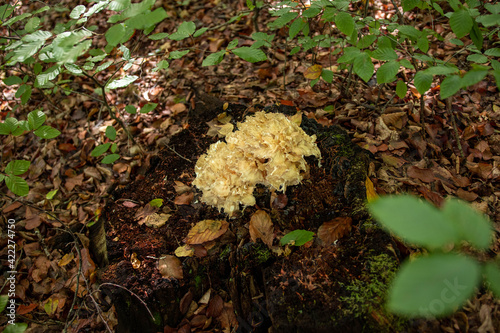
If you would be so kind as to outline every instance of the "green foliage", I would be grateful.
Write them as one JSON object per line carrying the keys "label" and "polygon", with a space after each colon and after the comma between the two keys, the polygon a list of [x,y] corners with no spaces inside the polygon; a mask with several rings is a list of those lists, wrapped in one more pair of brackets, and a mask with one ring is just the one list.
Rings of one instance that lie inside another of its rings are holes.
{"label": "green foliage", "polygon": [[294,230],[281,238],[280,243],[283,246],[288,244],[296,246],[301,246],[313,239],[314,234],[315,233],[310,231],[304,230]]}
{"label": "green foliage", "polygon": [[150,206],[154,207],[158,207],[158,208],[162,206],[163,204],[163,199],[159,198],[158,198],[151,200],[149,203]]}
{"label": "green foliage", "polygon": [[496,296],[500,297],[500,270],[498,264],[491,262],[482,265],[473,257],[461,254],[456,250],[446,253],[442,252],[453,244],[457,250],[463,243],[468,243],[477,250],[486,251],[492,243],[493,231],[491,223],[481,214],[465,203],[456,199],[451,199],[446,202],[443,209],[439,210],[430,204],[408,195],[382,197],[369,204],[369,208],[374,217],[390,232],[413,244],[426,247],[430,250],[429,254],[404,263],[397,275],[389,292],[388,309],[398,314],[413,317],[432,317],[449,315],[464,303],[474,292],[481,280],[481,274],[483,273],[487,283]]}
{"label": "green foliage", "polygon": [[[29,102],[33,91],[37,89],[42,91],[44,95],[50,95],[59,90],[61,83],[71,81],[74,77],[84,75],[91,79],[103,99],[102,103],[111,114],[113,112],[106,101],[105,90],[125,88],[137,80],[138,76],[126,74],[122,77],[114,77],[122,67],[126,73],[136,60],[126,45],[133,34],[141,32],[146,35],[150,34],[160,22],[167,17],[166,11],[161,7],[153,9],[156,0],[145,0],[135,3],[128,0],[103,0],[87,5],[78,5],[70,9],[66,22],[59,22],[51,31],[43,30],[41,23],[50,18],[59,7],[44,7],[29,13],[14,15],[15,9],[20,3],[1,5],[0,11],[4,26],[13,31],[9,39],[1,39],[0,50],[6,53],[0,68],[11,70],[15,73],[27,73],[23,76],[13,75],[4,78],[4,83],[9,86],[18,86],[14,96],[21,100],[21,106]],[[20,115],[18,119],[12,115],[0,124],[0,134],[13,136],[26,135],[30,132],[42,139],[52,139],[60,135],[60,130],[44,124],[47,118],[47,111],[37,109],[26,115]],[[5,174],[0,174],[0,181],[5,181],[9,190],[18,195],[27,195],[28,186],[25,180],[18,176],[23,173],[19,167],[26,165],[25,161],[13,161],[5,167]],[[95,27],[87,26],[88,18],[104,10],[114,11],[114,15],[110,17],[104,31],[105,47],[96,46],[93,41]],[[111,153],[102,159],[101,163],[113,163],[121,156],[115,153],[118,145],[109,143],[96,146],[91,155],[97,158],[110,149]],[[196,32],[194,22],[184,22],[170,38],[178,40],[206,31],[202,29]],[[105,81],[99,81],[95,75],[115,66]],[[116,130],[112,127],[108,127],[105,134],[108,139],[116,140]],[[152,112],[157,105],[151,102],[141,108],[141,113]],[[154,70],[167,69],[169,64],[163,59]],[[189,50],[176,53],[172,52],[170,58],[175,59],[184,56]],[[125,111],[132,114],[137,113],[137,109],[130,104]],[[117,60],[114,49],[118,49],[122,58]],[[74,91],[64,90],[68,95]],[[61,75],[65,75],[64,80],[60,79]],[[164,38],[169,36],[160,35]]]}

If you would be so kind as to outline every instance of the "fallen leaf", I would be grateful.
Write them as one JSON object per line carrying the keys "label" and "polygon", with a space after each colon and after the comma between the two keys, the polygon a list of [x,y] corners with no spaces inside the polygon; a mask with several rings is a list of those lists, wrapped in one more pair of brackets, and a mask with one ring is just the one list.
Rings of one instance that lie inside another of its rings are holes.
{"label": "fallen leaf", "polygon": [[433,171],[431,169],[421,168],[414,166],[409,166],[407,170],[407,173],[408,177],[415,178],[421,180],[422,182],[429,183],[433,182],[435,179]]}
{"label": "fallen leaf", "polygon": [[183,279],[183,272],[180,260],[176,257],[171,255],[163,255],[162,258],[158,260],[158,269],[163,278],[168,278]]}
{"label": "fallen leaf", "polygon": [[166,224],[166,223],[171,216],[171,214],[166,214],[162,213],[158,214],[157,213],[153,213],[153,214],[147,216],[142,219],[138,222],[139,225],[146,224],[146,226],[150,227],[159,228]]}
{"label": "fallen leaf", "polygon": [[392,126],[398,129],[400,129],[406,124],[407,120],[407,113],[405,112],[394,112],[396,113],[384,114],[381,117],[384,122],[387,126]]}
{"label": "fallen leaf", "polygon": [[194,193],[192,192],[187,192],[189,193],[185,193],[178,196],[174,199],[174,204],[179,205],[189,205],[192,201],[194,197]]}
{"label": "fallen leaf", "polygon": [[68,254],[65,254],[61,260],[58,263],[59,266],[62,267],[70,263],[74,258],[74,254],[72,252]]}
{"label": "fallen leaf", "polygon": [[217,317],[221,315],[224,305],[224,303],[222,297],[218,295],[216,295],[210,299],[206,312],[207,317]]}
{"label": "fallen leaf", "polygon": [[407,161],[401,158],[399,158],[395,156],[387,154],[382,154],[382,160],[383,160],[385,164],[398,168],[405,164]]}
{"label": "fallen leaf", "polygon": [[67,179],[65,183],[65,187],[68,192],[74,191],[73,190],[76,185],[77,186],[81,186],[83,183],[84,175],[83,173],[81,174]]}
{"label": "fallen leaf", "polygon": [[349,217],[338,217],[330,221],[323,223],[318,230],[318,237],[325,245],[329,245],[333,243],[347,234],[351,231],[352,223],[352,219]]}
{"label": "fallen leaf", "polygon": [[312,80],[317,79],[321,76],[322,70],[322,66],[318,64],[308,67],[304,73],[304,77]]}
{"label": "fallen leaf", "polygon": [[178,181],[174,181],[174,190],[175,190],[177,194],[182,194],[186,192],[191,191],[191,187],[186,185],[182,182]]}
{"label": "fallen leaf", "polygon": [[56,299],[48,298],[44,305],[44,309],[46,313],[50,316],[54,314],[57,309],[59,301],[60,300]]}
{"label": "fallen leaf", "polygon": [[456,195],[460,198],[467,201],[471,202],[478,198],[478,194],[476,193],[467,191],[460,188],[456,191]]}
{"label": "fallen leaf", "polygon": [[180,312],[183,314],[185,314],[189,308],[190,305],[193,299],[193,293],[189,290],[182,298],[180,301],[179,306]]}
{"label": "fallen leaf", "polygon": [[274,236],[274,229],[273,224],[270,217],[266,212],[262,210],[258,210],[252,215],[250,220],[249,227],[250,236],[253,242],[255,242],[260,238],[269,248],[272,247]]}
{"label": "fallen leaf", "polygon": [[194,254],[194,248],[187,244],[184,245],[179,247],[174,252],[177,257],[192,257]]}
{"label": "fallen leaf", "polygon": [[19,315],[24,315],[32,311],[39,306],[35,303],[32,303],[26,306],[22,304],[21,303],[17,309],[16,308],[16,313]]}
{"label": "fallen leaf", "polygon": [[132,208],[137,206],[139,205],[135,203],[130,201],[124,201],[122,205],[128,208]]}
{"label": "fallen leaf", "polygon": [[200,244],[211,241],[219,237],[227,231],[229,225],[226,221],[220,220],[204,220],[199,222],[189,231],[187,236],[184,240],[185,243],[190,244]]}
{"label": "fallen leaf", "polygon": [[132,253],[130,260],[131,263],[133,268],[136,269],[140,268],[141,264],[141,262],[138,258],[137,260],[137,255],[134,251],[134,253]]}
{"label": "fallen leaf", "polygon": [[374,187],[373,183],[369,177],[367,177],[365,181],[366,194],[368,203],[369,202],[371,202],[378,198],[378,196]]}

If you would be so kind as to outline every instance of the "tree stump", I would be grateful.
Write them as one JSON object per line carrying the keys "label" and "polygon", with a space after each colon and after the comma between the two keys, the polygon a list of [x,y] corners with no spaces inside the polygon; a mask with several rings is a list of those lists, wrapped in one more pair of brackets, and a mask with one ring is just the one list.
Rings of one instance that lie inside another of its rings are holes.
{"label": "tree stump", "polygon": [[[181,332],[226,330],[237,324],[239,332],[267,332],[271,326],[273,332],[350,332],[395,330],[402,321],[386,313],[383,307],[385,293],[398,265],[397,250],[390,237],[372,222],[365,208],[366,194],[365,184],[370,154],[352,143],[346,132],[338,126],[325,127],[303,116],[301,126],[308,135],[316,134],[322,157],[321,166],[310,157],[308,177],[299,185],[286,188],[286,202],[276,205],[270,201],[277,196],[264,187],[258,187],[254,192],[258,208],[264,210],[271,216],[277,234],[299,229],[310,230],[317,234],[313,242],[299,247],[291,246],[289,254],[278,255],[259,240],[255,243],[249,238],[248,223],[257,207],[247,207],[238,217],[230,219],[213,208],[199,202],[200,192],[193,188],[195,199],[176,205],[175,180],[189,186],[195,177],[194,168],[197,158],[219,139],[205,135],[210,127],[206,123],[226,111],[235,125],[250,113],[246,106],[230,105],[224,112],[222,108],[190,114],[189,127],[171,138],[167,148],[152,159],[150,169],[129,186],[116,190],[104,213],[106,228],[109,265],[103,269],[101,281],[124,287],[103,286],[113,300],[118,314],[118,332],[174,332],[177,327]],[[229,230],[209,245],[199,249],[198,256],[180,258],[183,278],[164,278],[158,268],[159,258],[173,254],[194,224],[207,219],[229,221]],[[317,235],[320,225],[338,218],[352,218],[352,230],[333,245],[320,244]],[[140,225],[136,217],[138,211],[154,198],[164,199],[162,208],[157,212],[169,215],[166,223],[158,228]],[[269,107],[265,111],[294,115],[297,108],[280,105]],[[209,289],[211,294],[193,315],[189,310]],[[227,315],[234,308],[234,317]],[[137,205],[123,205],[126,201]]]}

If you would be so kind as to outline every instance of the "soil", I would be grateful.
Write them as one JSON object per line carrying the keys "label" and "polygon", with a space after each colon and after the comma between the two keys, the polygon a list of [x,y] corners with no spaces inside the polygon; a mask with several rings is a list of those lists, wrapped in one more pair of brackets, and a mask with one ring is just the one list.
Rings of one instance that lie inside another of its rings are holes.
{"label": "soil", "polygon": [[[310,135],[316,133],[322,156],[321,163],[313,158],[308,159],[309,173],[300,185],[287,187],[285,207],[271,203],[272,192],[262,186],[254,191],[257,203],[254,207],[248,207],[233,219],[200,202],[201,193],[193,187],[194,197],[190,204],[175,205],[174,180],[190,186],[195,177],[194,166],[197,158],[219,139],[206,135],[209,127],[206,123],[222,112],[232,116],[233,125],[257,109],[234,104],[224,110],[220,107],[189,112],[189,126],[171,138],[166,149],[151,160],[151,167],[128,186],[117,188],[105,212],[109,265],[102,270],[101,281],[119,285],[129,290],[108,285],[103,287],[113,300],[118,314],[118,332],[129,332],[184,331],[227,331],[228,327],[220,320],[209,321],[204,309],[205,322],[200,326],[182,303],[188,296],[198,300],[211,288],[212,299],[217,295],[234,308],[240,331],[271,332],[352,332],[393,330],[404,322],[386,313],[382,307],[387,287],[401,258],[390,237],[372,222],[365,209],[366,194],[365,181],[371,154],[353,144],[344,130],[335,126],[325,127],[303,116],[301,127]],[[316,238],[303,246],[286,246],[285,253],[278,255],[259,240],[255,243],[250,240],[248,225],[250,217],[258,208],[266,211],[272,218],[277,239],[291,230],[304,229],[316,233],[322,224],[337,217],[352,217],[352,231],[332,245],[325,246]],[[163,278],[157,267],[158,258],[174,253],[195,223],[206,219],[227,220],[230,226],[226,233],[201,251],[199,256],[182,258],[183,279]],[[156,197],[163,199],[162,211],[171,215],[166,224],[159,228],[140,225],[135,218],[136,211]],[[275,105],[264,109],[268,112],[280,112],[290,115],[297,113],[295,106]],[[138,203],[134,208],[122,204],[126,201]],[[138,297],[146,303],[153,318]]]}

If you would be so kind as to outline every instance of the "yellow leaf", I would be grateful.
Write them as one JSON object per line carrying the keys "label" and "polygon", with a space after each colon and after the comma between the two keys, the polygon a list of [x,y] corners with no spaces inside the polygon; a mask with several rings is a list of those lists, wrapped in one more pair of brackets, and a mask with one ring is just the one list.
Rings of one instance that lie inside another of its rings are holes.
{"label": "yellow leaf", "polygon": [[57,309],[59,301],[60,300],[56,299],[49,298],[44,305],[44,309],[46,313],[50,316],[50,315],[54,314]]}
{"label": "yellow leaf", "polygon": [[366,177],[365,183],[367,199],[368,202],[371,202],[378,198],[378,196],[375,189],[373,184],[369,177]]}
{"label": "yellow leaf", "polygon": [[308,79],[314,80],[319,78],[322,72],[322,66],[318,64],[314,65],[313,65],[306,69],[306,70],[304,73],[304,77]]}
{"label": "yellow leaf", "polygon": [[61,260],[58,263],[59,266],[62,267],[68,264],[74,259],[74,254],[72,253],[68,253],[70,254],[65,254]]}
{"label": "yellow leaf", "polygon": [[136,269],[140,268],[141,264],[141,262],[138,258],[137,260],[137,255],[134,251],[134,253],[132,253],[130,260],[132,265],[134,269]]}
{"label": "yellow leaf", "polygon": [[185,245],[178,247],[175,251],[175,255],[178,257],[191,257],[194,255],[195,249],[190,246],[191,245],[186,244]]}

